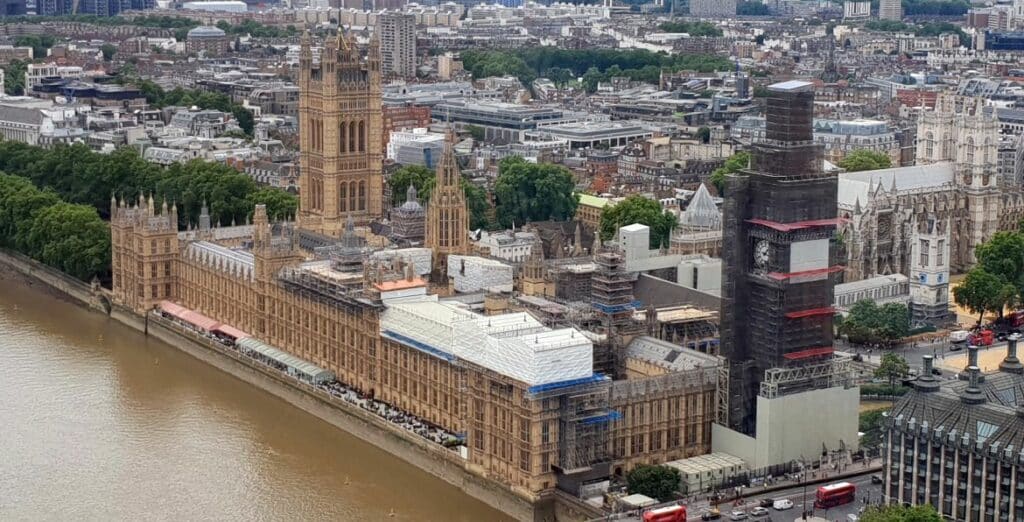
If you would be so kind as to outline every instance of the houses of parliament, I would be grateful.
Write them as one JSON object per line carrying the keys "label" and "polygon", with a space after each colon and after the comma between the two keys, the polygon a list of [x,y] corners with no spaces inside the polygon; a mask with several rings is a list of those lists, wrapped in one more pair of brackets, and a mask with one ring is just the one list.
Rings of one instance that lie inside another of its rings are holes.
{"label": "houses of parliament", "polygon": [[[680,349],[666,342],[641,336],[628,345],[622,359],[632,362],[627,380],[594,371],[594,334],[572,327],[548,327],[526,312],[478,310],[428,291],[442,284],[448,254],[469,255],[468,213],[450,133],[438,165],[436,186],[425,213],[425,243],[432,255],[416,257],[425,249],[369,248],[363,230],[382,214],[381,105],[379,45],[374,38],[365,53],[349,35],[327,38],[318,61],[313,59],[310,36],[302,37],[300,65],[300,125],[301,145],[300,208],[296,222],[271,223],[262,204],[255,207],[251,224],[219,228],[204,207],[198,223],[179,228],[178,209],[151,196],[111,200],[112,296],[116,305],[141,316],[174,316],[174,324],[206,334],[228,334],[224,340],[259,348],[288,370],[289,375],[316,384],[333,381],[459,436],[451,458],[470,472],[500,484],[532,502],[557,488],[578,494],[585,485],[641,464],[660,463],[710,452],[711,424],[724,411],[717,392],[726,387],[719,357]],[[303,230],[334,239],[329,245],[305,250],[298,240]]]}

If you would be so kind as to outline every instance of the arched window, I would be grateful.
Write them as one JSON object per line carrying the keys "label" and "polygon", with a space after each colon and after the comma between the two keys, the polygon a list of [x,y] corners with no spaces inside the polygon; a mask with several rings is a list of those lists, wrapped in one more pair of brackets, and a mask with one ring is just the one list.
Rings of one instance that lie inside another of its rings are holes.
{"label": "arched window", "polygon": [[347,151],[346,146],[346,131],[347,125],[344,121],[339,124],[339,152],[344,153]]}
{"label": "arched window", "polygon": [[349,152],[353,152],[357,150],[356,147],[356,137],[357,129],[356,122],[352,121],[349,125],[349,144],[348,148]]}
{"label": "arched window", "polygon": [[339,191],[339,212],[346,212],[348,208],[348,193],[347,188],[348,184],[344,182],[340,184]]}
{"label": "arched window", "polygon": [[991,139],[990,137],[986,137],[984,141],[983,158],[986,163],[991,164],[996,163],[995,152],[995,147],[992,146]]}
{"label": "arched window", "polygon": [[[366,210],[366,185],[365,181],[360,181],[358,184],[358,210],[362,211]],[[362,123],[359,124],[362,126]]]}
{"label": "arched window", "polygon": [[965,143],[965,152],[964,161],[971,166],[974,162],[974,149],[975,145],[972,137],[968,137]]}
{"label": "arched window", "polygon": [[932,132],[927,132],[925,136],[925,156],[929,159],[933,159],[934,149],[934,136]]}
{"label": "arched window", "polygon": [[[355,211],[358,209],[357,204],[357,186],[356,182],[350,182],[348,190],[349,192],[349,211]],[[353,122],[353,126],[355,125]]]}
{"label": "arched window", "polygon": [[366,148],[365,147],[366,136],[365,135],[365,128],[364,121],[360,120],[358,126],[358,136],[359,146],[358,150],[361,152],[365,152]]}

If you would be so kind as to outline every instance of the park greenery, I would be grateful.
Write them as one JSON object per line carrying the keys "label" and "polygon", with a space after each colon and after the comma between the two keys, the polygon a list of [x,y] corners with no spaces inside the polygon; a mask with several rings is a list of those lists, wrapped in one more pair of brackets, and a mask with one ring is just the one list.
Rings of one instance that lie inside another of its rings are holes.
{"label": "park greenery", "polygon": [[643,465],[635,468],[626,475],[628,493],[645,495],[660,501],[668,501],[674,499],[681,483],[681,476],[678,470],[669,466],[655,465]]}
{"label": "park greenery", "polygon": [[750,162],[750,152],[742,151],[734,154],[726,160],[723,166],[715,169],[710,176],[709,180],[716,189],[720,196],[725,196],[726,175],[736,173],[748,167]]}
{"label": "park greenery", "polygon": [[42,59],[49,55],[49,49],[55,45],[57,41],[53,35],[43,34],[41,35],[26,35],[20,36],[15,39],[14,45],[21,47],[33,47],[33,59]]}
{"label": "park greenery", "polygon": [[601,214],[600,225],[600,236],[602,241],[612,240],[620,227],[638,223],[650,227],[649,248],[669,247],[671,231],[677,226],[678,221],[675,215],[668,211],[662,209],[659,202],[639,195],[631,195],[624,200],[612,206],[604,208]]}
{"label": "park greenery", "polygon": [[737,3],[737,15],[742,16],[767,16],[771,14],[771,12],[767,5],[759,0],[745,0]]}
{"label": "park greenery", "polygon": [[579,199],[574,192],[574,182],[572,174],[564,167],[558,165],[543,163],[531,163],[518,156],[509,156],[499,161],[499,172],[494,189],[496,224],[503,228],[507,228],[515,224],[550,220],[565,221],[574,216]]}
{"label": "park greenery", "polygon": [[867,509],[860,518],[860,522],[942,522],[943,518],[939,515],[933,506],[929,505],[912,506],[894,505],[886,506],[874,506]]}
{"label": "park greenery", "polygon": [[253,20],[245,20],[237,25],[233,25],[228,22],[221,20],[215,25],[229,35],[248,35],[255,38],[280,38],[296,36],[299,34],[299,30],[293,25],[289,25],[284,28],[262,24]]}
{"label": "park greenery", "polygon": [[865,299],[855,303],[851,308],[839,327],[839,333],[847,336],[850,342],[861,344],[891,344],[907,336],[910,331],[910,316],[908,308],[905,304],[897,303],[889,303],[879,306],[874,300]]}
{"label": "park greenery", "polygon": [[891,167],[891,160],[888,155],[883,153],[864,149],[860,149],[851,152],[838,162],[838,166],[844,169],[848,172],[854,172],[883,169]]}
{"label": "park greenery", "polygon": [[672,21],[668,22],[664,22],[658,26],[660,30],[670,33],[686,33],[693,37],[700,37],[704,36],[719,37],[723,35],[723,31],[713,23],[701,21],[687,22],[689,21]]}
{"label": "park greenery", "polygon": [[206,110],[216,110],[233,114],[239,126],[248,136],[252,136],[255,120],[252,112],[241,104],[235,102],[227,95],[222,93],[179,88],[167,91],[153,81],[134,77],[124,74],[118,74],[119,83],[133,85],[140,90],[149,105],[154,108],[161,108],[169,106],[182,106],[189,107],[194,106]]}
{"label": "park greenery", "polygon": [[67,203],[51,191],[39,189],[26,178],[0,173],[0,246],[17,251],[84,281],[88,281],[108,273],[110,264],[110,230],[92,206]]}
{"label": "park greenery", "polygon": [[250,216],[255,203],[265,203],[271,219],[282,220],[295,215],[297,208],[297,197],[279,189],[258,186],[249,176],[223,164],[199,160],[163,167],[144,160],[135,149],[125,147],[108,154],[95,153],[84,144],[60,145],[47,149],[16,142],[2,141],[0,145],[0,171],[25,178],[45,190],[49,190],[70,203],[93,206],[102,217],[109,217],[111,195],[132,200],[142,194],[178,204],[180,226],[197,223],[200,210],[204,202],[208,202],[212,219],[219,224],[242,223]]}
{"label": "park greenery", "polygon": [[559,86],[580,79],[587,92],[595,92],[599,83],[615,77],[626,77],[632,80],[654,83],[658,83],[662,71],[671,72],[682,70],[693,70],[701,72],[726,71],[732,69],[733,65],[727,58],[713,55],[684,53],[671,55],[636,49],[588,49],[578,50],[553,47],[533,47],[514,51],[473,49],[462,52],[463,66],[477,78],[512,75],[528,86],[537,77],[547,77]]}
{"label": "park greenery", "polygon": [[[416,187],[417,197],[424,206],[428,203],[436,181],[436,175],[435,171],[419,165],[408,165],[400,168],[387,180],[392,192],[392,206],[398,206],[405,202],[409,185]],[[488,217],[490,207],[486,191],[462,178],[461,182],[470,215],[470,229],[488,229],[492,227]]]}
{"label": "park greenery", "polygon": [[979,315],[979,325],[985,313],[992,313],[1001,318],[1005,308],[1011,308],[1021,302],[1024,295],[1024,232],[1018,230],[998,232],[991,238],[977,247],[975,253],[977,264],[953,290],[955,303]]}

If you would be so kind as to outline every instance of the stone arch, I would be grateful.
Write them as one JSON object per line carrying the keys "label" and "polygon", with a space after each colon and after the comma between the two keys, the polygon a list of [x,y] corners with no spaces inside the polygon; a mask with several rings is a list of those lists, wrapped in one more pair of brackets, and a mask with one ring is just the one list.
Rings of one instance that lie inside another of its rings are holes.
{"label": "stone arch", "polygon": [[339,212],[346,212],[348,209],[348,185],[345,181],[339,184]]}

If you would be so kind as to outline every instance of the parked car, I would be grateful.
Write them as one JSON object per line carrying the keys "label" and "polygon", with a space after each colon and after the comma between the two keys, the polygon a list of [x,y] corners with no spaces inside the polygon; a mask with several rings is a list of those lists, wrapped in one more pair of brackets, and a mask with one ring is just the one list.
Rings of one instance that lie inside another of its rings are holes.
{"label": "parked car", "polygon": [[933,367],[931,371],[933,375],[940,376],[942,375],[942,371],[938,368]]}
{"label": "parked car", "polygon": [[757,506],[750,511],[750,515],[756,517],[761,517],[765,516],[769,514],[769,510],[766,508],[761,506]]}
{"label": "parked car", "polygon": [[965,344],[952,344],[949,349],[951,352],[954,351],[959,351],[963,349],[964,345]]}
{"label": "parked car", "polygon": [[790,509],[794,507],[794,503],[788,499],[779,499],[774,502],[773,507],[776,510],[781,511]]}
{"label": "parked car", "polygon": [[729,514],[729,519],[733,521],[744,520],[748,518],[748,516],[746,512],[738,510],[734,510]]}
{"label": "parked car", "polygon": [[721,514],[718,510],[712,509],[714,510],[709,510],[702,513],[700,517],[703,521],[717,520],[721,518]]}
{"label": "parked car", "polygon": [[876,474],[877,475],[872,475],[870,478],[872,484],[881,484],[884,482],[881,476]]}

